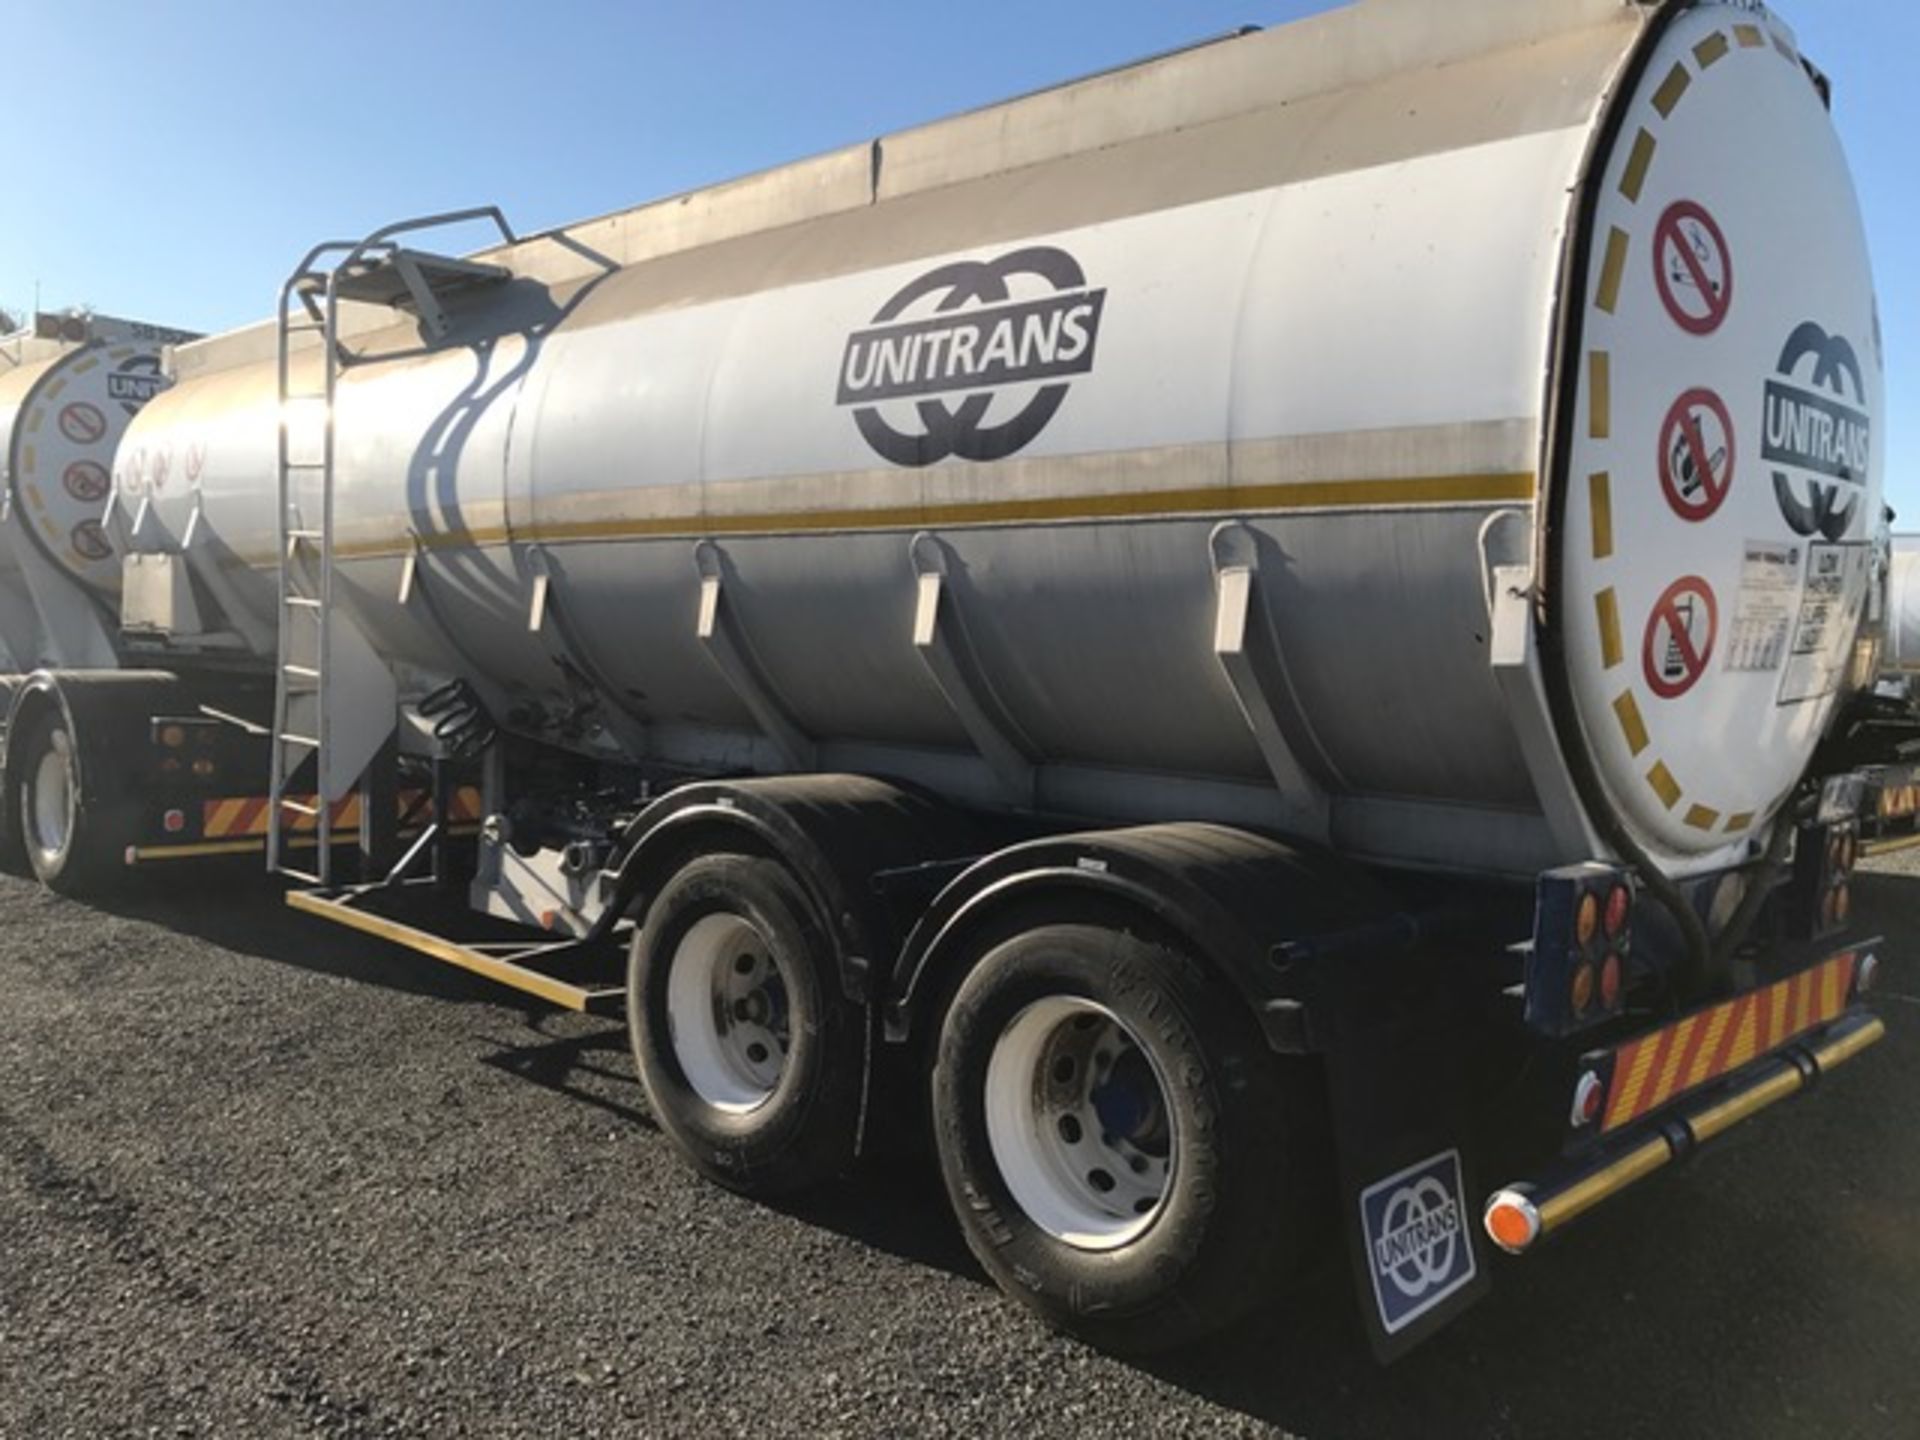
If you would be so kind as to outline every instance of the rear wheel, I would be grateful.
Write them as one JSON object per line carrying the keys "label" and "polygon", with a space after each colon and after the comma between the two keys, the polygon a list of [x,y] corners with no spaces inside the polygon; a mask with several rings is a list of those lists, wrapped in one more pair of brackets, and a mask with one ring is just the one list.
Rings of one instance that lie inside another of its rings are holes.
{"label": "rear wheel", "polygon": [[1240,1005],[1189,955],[1153,940],[1103,927],[1061,924],[1030,930],[994,947],[961,984],[944,1021],[933,1079],[934,1120],[944,1180],[970,1247],[999,1285],[1052,1323],[1106,1348],[1138,1353],[1188,1344],[1274,1296],[1303,1254],[1319,1189],[1302,1100]]}
{"label": "rear wheel", "polygon": [[48,887],[62,894],[77,895],[97,888],[109,872],[113,860],[111,839],[101,818],[82,798],[77,747],[67,720],[49,709],[28,722],[14,770],[16,778],[15,807],[21,842],[30,869]]}
{"label": "rear wheel", "polygon": [[865,1052],[863,1013],[840,993],[833,946],[803,893],[784,868],[770,859],[715,854],[694,860],[673,876],[654,903],[632,949],[629,973],[629,1027],[636,1063],[655,1118],[699,1170],[728,1187],[762,1196],[790,1192],[834,1176],[850,1164],[856,1149]]}

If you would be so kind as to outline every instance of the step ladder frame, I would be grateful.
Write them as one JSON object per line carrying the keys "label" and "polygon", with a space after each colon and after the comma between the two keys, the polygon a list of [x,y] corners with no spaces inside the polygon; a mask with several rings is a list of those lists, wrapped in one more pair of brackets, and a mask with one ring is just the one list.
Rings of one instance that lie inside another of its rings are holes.
{"label": "step ladder frame", "polygon": [[[329,739],[328,658],[332,652],[334,602],[334,489],[336,458],[336,402],[340,373],[351,359],[340,342],[339,315],[343,276],[356,277],[368,263],[392,263],[427,333],[439,340],[449,325],[435,295],[430,270],[438,258],[398,246],[399,235],[461,223],[490,221],[509,246],[517,238],[497,205],[420,216],[388,225],[357,241],[326,241],[312,247],[281,287],[277,312],[277,633],[274,714],[271,730],[267,854],[267,870],[328,889],[333,867],[333,807],[324,793],[324,761]],[[316,871],[298,871],[286,864],[290,778],[310,756],[316,769]],[[319,461],[293,460],[289,408],[299,403],[322,405]],[[318,392],[292,390],[294,336],[319,333],[323,384]],[[317,530],[307,515],[294,522],[295,475],[318,471],[320,514]],[[465,281],[507,278],[506,268],[445,259],[446,272]],[[313,694],[316,722],[312,736],[292,731],[290,718],[296,694]],[[312,665],[296,660],[295,626],[317,625]]]}

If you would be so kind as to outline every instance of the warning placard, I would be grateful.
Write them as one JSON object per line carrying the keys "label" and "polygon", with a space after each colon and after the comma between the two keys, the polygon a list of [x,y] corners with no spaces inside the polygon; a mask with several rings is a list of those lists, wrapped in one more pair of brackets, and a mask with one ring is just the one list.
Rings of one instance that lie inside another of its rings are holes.
{"label": "warning placard", "polygon": [[1642,653],[1644,676],[1653,693],[1663,699],[1676,699],[1691,691],[1706,671],[1714,649],[1718,625],[1718,608],[1712,589],[1702,577],[1688,576],[1672,584],[1654,604],[1646,626]]}
{"label": "warning placard", "polygon": [[1778,669],[1785,659],[1800,597],[1802,563],[1805,549],[1801,544],[1747,541],[1736,608],[1729,632],[1725,669],[1734,672],[1766,672]]}
{"label": "warning placard", "polygon": [[1780,705],[1823,699],[1837,689],[1849,659],[1865,595],[1870,547],[1864,544],[1815,544],[1808,546],[1805,584],[1779,694]]}

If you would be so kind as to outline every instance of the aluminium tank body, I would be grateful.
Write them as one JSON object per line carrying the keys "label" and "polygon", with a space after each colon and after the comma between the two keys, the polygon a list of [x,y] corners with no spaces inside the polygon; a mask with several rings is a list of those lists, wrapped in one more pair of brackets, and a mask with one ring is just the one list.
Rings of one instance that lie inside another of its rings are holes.
{"label": "aluminium tank body", "polygon": [[[1784,23],[1756,4],[1365,4],[1222,42],[488,253],[514,280],[465,304],[444,344],[387,321],[354,337],[338,397],[338,555],[346,612],[411,683],[468,675],[509,728],[573,748],[700,769],[846,769],[911,778],[959,797],[1095,816],[1208,818],[1270,826],[1379,861],[1516,873],[1630,846],[1675,875],[1735,862],[1799,779],[1852,674],[1880,493],[1881,356],[1859,210],[1822,90]],[[271,326],[179,351],[177,386],[140,416],[122,449],[121,506],[151,508],[140,547],[189,546],[195,574],[272,633],[277,389]]]}

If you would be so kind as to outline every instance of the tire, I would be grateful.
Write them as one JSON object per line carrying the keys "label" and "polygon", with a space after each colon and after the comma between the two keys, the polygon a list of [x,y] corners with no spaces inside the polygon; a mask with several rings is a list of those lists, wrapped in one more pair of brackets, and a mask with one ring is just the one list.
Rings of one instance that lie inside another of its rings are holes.
{"label": "tire", "polygon": [[654,902],[631,950],[628,983],[629,1030],[635,1061],[655,1119],[700,1173],[731,1189],[763,1198],[792,1193],[834,1177],[849,1168],[857,1150],[866,1046],[864,1013],[840,992],[834,948],[806,898],[785,868],[770,859],[721,853],[694,859],[675,874]]}
{"label": "tire", "polygon": [[13,770],[15,776],[13,813],[18,822],[20,843],[31,871],[46,887],[73,898],[99,892],[113,870],[114,846],[101,812],[86,803],[81,793],[77,746],[65,717],[49,707],[28,721]]}
{"label": "tire", "polygon": [[1328,1173],[1315,1143],[1325,1133],[1299,1077],[1285,1074],[1239,1001],[1185,952],[1137,935],[1089,924],[1055,924],[1022,932],[990,949],[959,986],[942,1024],[932,1082],[934,1129],[946,1189],[970,1248],[999,1286],[1055,1326],[1109,1351],[1140,1354],[1188,1345],[1275,1297],[1305,1259]]}

